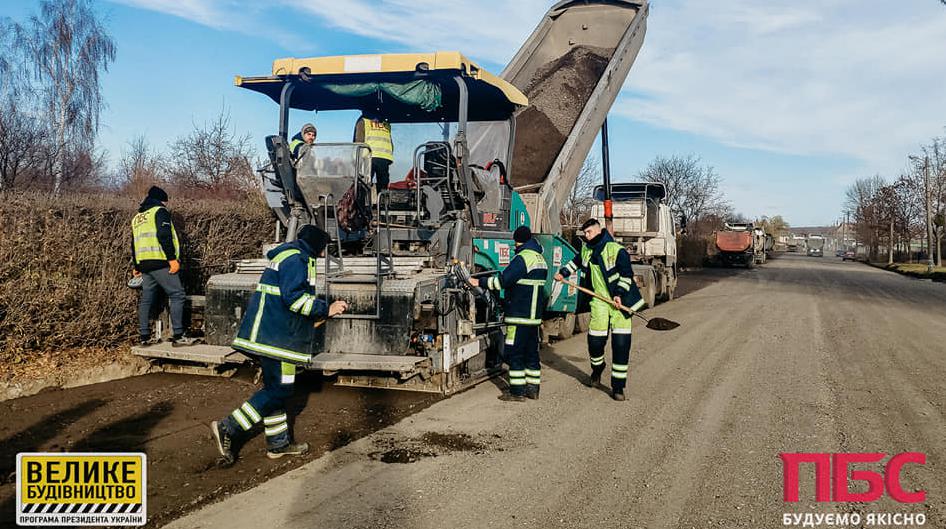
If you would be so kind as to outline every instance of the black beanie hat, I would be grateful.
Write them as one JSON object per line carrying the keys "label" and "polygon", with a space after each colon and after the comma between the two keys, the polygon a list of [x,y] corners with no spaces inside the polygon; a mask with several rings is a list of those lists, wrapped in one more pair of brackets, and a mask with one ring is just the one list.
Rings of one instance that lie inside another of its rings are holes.
{"label": "black beanie hat", "polygon": [[297,238],[305,242],[313,251],[315,256],[319,256],[327,245],[329,241],[329,237],[327,233],[318,227],[311,225],[305,225],[298,233]]}
{"label": "black beanie hat", "polygon": [[167,193],[161,188],[156,186],[152,186],[148,191],[147,196],[149,198],[157,200],[161,202],[167,202],[169,198]]}
{"label": "black beanie hat", "polygon": [[532,232],[528,226],[519,226],[515,231],[513,235],[514,241],[517,243],[525,243],[529,241],[532,237]]}

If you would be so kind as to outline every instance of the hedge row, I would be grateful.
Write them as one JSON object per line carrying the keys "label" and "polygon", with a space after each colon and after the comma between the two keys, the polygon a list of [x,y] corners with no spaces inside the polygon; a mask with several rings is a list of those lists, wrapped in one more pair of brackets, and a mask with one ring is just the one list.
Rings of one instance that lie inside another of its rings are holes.
{"label": "hedge row", "polygon": [[[130,221],[138,207],[138,199],[111,195],[76,195],[54,199],[45,194],[0,192],[0,364],[19,363],[36,354],[80,348],[107,348],[129,343],[137,335],[136,314],[137,292],[125,287],[130,275]],[[182,277],[188,294],[201,294],[209,275],[227,271],[233,260],[260,255],[261,242],[272,239],[273,216],[262,202],[183,200],[172,200],[169,206],[182,244]]]}

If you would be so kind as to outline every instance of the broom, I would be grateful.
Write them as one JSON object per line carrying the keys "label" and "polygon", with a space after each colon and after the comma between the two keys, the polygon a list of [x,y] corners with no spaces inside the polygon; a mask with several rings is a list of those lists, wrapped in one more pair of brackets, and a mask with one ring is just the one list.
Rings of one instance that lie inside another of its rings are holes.
{"label": "broom", "polygon": [[653,330],[662,331],[666,331],[673,330],[681,325],[674,321],[659,317],[651,318],[647,318],[638,312],[630,310],[629,308],[617,305],[614,301],[598,294],[573,282],[565,280],[561,280],[562,283],[576,288],[580,291],[602,301],[607,303],[613,307],[640,318],[646,322],[646,327]]}

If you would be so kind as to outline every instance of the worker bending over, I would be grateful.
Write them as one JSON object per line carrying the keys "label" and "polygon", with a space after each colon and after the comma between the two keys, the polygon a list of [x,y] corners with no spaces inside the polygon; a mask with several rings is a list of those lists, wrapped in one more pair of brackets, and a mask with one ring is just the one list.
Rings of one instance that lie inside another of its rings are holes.
{"label": "worker bending over", "polygon": [[496,291],[505,290],[505,317],[506,331],[504,355],[509,368],[509,392],[499,397],[502,401],[523,401],[526,397],[538,400],[541,378],[539,351],[539,328],[543,318],[546,299],[544,288],[548,273],[548,267],[542,255],[544,249],[532,236],[531,230],[524,225],[514,231],[515,256],[501,274],[478,279],[470,278],[471,285]]}
{"label": "worker bending over", "polygon": [[[631,315],[621,308],[638,311],[645,303],[635,283],[630,256],[625,248],[613,240],[607,230],[602,229],[597,220],[592,218],[585,222],[581,227],[585,240],[579,253],[555,275],[555,279],[560,281],[578,270],[582,270],[582,282],[587,284],[589,276],[591,287],[595,293],[607,299],[612,299],[618,308],[598,299],[590,298],[591,319],[587,341],[592,371],[587,385],[591,387],[600,384],[602,374],[605,368],[605,349],[610,328],[612,348],[611,393],[613,400],[625,401],[625,390],[630,355],[632,326]],[[580,293],[577,313],[586,312],[588,307],[588,297]]]}
{"label": "worker bending over", "polygon": [[289,430],[285,402],[292,394],[297,366],[308,364],[311,359],[310,346],[312,329],[315,321],[340,314],[347,309],[346,301],[336,301],[330,305],[315,296],[316,257],[322,255],[330,237],[318,227],[307,225],[299,231],[297,240],[280,245],[266,254],[269,261],[251,298],[233,346],[238,351],[258,358],[262,366],[263,387],[223,420],[211,422],[211,428],[224,466],[232,465],[236,458],[234,442],[243,442],[253,428],[262,422],[267,444],[267,457],[274,459],[287,455],[298,455],[308,452],[308,443],[292,443]]}

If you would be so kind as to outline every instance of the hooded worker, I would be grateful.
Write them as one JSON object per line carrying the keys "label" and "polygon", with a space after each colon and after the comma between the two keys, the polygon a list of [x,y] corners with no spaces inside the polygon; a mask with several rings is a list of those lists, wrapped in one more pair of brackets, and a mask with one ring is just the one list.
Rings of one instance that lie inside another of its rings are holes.
{"label": "hooded worker", "polygon": [[185,335],[183,316],[185,301],[185,291],[178,273],[180,269],[180,243],[169,212],[166,205],[169,199],[167,192],[159,187],[152,185],[131,222],[132,236],[131,248],[132,252],[133,275],[142,277],[142,290],[138,308],[139,324],[139,344],[145,346],[154,344],[161,340],[151,337],[150,320],[152,308],[157,299],[158,290],[163,290],[169,301],[170,317],[173,334],[171,340],[172,346],[190,345],[196,341]]}
{"label": "hooded worker", "polygon": [[311,359],[310,345],[313,322],[343,313],[347,308],[347,302],[340,300],[329,304],[317,298],[314,287],[317,257],[323,256],[330,235],[315,226],[307,225],[300,230],[296,240],[282,244],[266,253],[269,261],[249,302],[239,330],[232,346],[238,351],[258,358],[262,367],[263,387],[223,420],[211,422],[211,427],[221,458],[222,467],[235,463],[234,441],[247,437],[256,426],[262,422],[267,444],[267,457],[274,459],[287,455],[299,455],[308,452],[308,443],[292,443],[289,430],[285,402],[292,394],[297,367],[307,365]]}
{"label": "hooded worker", "polygon": [[631,334],[632,328],[631,315],[623,310],[637,311],[646,305],[635,283],[630,256],[625,248],[614,240],[606,229],[602,228],[595,218],[586,221],[581,227],[585,240],[580,252],[555,275],[555,279],[560,281],[577,271],[582,271],[582,282],[593,288],[595,293],[614,302],[617,308],[599,299],[593,298],[589,301],[580,295],[578,312],[584,312],[584,307],[589,307],[591,314],[588,337],[588,348],[592,372],[586,385],[593,387],[600,384],[602,374],[606,366],[604,349],[607,342],[610,328],[612,347],[611,395],[614,400],[624,401],[631,345]]}
{"label": "hooded worker", "polygon": [[541,377],[539,353],[539,327],[542,322],[546,300],[544,288],[548,273],[548,267],[542,255],[544,249],[533,237],[530,228],[522,225],[514,231],[515,256],[501,274],[478,279],[470,278],[471,285],[505,293],[504,318],[506,329],[504,356],[509,367],[509,392],[501,396],[500,400],[521,401],[527,398],[538,399]]}

